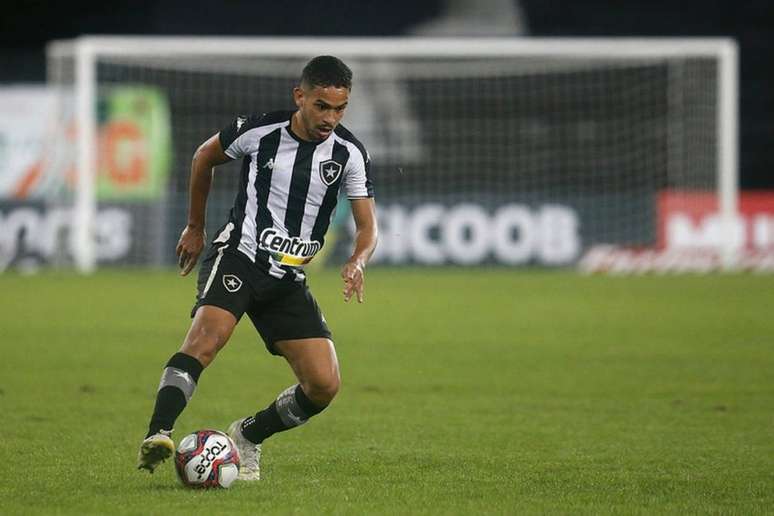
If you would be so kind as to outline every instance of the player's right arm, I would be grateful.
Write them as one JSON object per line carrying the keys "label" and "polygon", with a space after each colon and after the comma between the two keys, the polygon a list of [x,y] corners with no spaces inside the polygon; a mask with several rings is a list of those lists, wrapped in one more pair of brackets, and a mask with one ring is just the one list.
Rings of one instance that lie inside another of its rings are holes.
{"label": "player's right arm", "polygon": [[215,134],[199,146],[193,156],[189,190],[189,201],[188,222],[181,235],[176,250],[181,277],[187,275],[194,267],[204,247],[206,238],[205,229],[205,222],[206,206],[215,166],[225,163],[231,160],[224,152],[220,141],[219,134]]}

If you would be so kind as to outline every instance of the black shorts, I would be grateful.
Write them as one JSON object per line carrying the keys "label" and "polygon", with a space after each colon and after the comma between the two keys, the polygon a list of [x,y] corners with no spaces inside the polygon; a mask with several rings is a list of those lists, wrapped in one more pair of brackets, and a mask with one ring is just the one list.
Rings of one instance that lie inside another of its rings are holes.
{"label": "black shorts", "polygon": [[246,312],[261,336],[269,352],[278,355],[274,345],[277,341],[308,338],[331,338],[331,333],[317,304],[306,283],[287,279],[278,279],[264,272],[238,251],[232,252],[222,247],[213,246],[208,251],[201,265],[198,277],[197,300],[191,312],[191,318],[200,306],[207,305],[217,306],[230,312],[239,320]]}

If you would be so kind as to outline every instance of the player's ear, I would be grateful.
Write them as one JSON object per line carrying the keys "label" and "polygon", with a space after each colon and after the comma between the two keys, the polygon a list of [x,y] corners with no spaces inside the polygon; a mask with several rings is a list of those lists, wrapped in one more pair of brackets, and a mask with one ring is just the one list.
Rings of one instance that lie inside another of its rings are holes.
{"label": "player's ear", "polygon": [[302,88],[298,86],[296,86],[293,90],[293,96],[295,104],[298,108],[301,108],[303,104],[304,97],[304,93]]}

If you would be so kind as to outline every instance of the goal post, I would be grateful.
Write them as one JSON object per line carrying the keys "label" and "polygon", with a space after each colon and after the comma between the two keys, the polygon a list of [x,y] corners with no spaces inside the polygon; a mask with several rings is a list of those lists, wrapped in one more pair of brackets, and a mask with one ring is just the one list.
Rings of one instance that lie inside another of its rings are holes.
{"label": "goal post", "polygon": [[77,145],[76,158],[77,175],[74,208],[74,248],[76,252],[74,256],[76,268],[81,272],[90,273],[96,269],[96,256],[94,240],[97,201],[95,184],[96,180],[97,142],[96,96],[98,87],[96,66],[97,54],[94,43],[88,39],[82,39],[76,43],[75,66],[75,102]]}
{"label": "goal post", "polygon": [[[344,121],[372,152],[384,239],[375,261],[386,264],[436,264],[575,265],[590,246],[610,243],[638,247],[664,245],[656,204],[665,192],[691,203],[694,193],[710,194],[716,204],[720,229],[714,237],[725,267],[733,267],[737,250],[738,148],[738,59],[736,42],[723,38],[516,38],[512,39],[137,37],[89,36],[66,42],[53,42],[48,46],[49,82],[71,89],[74,104],[76,163],[73,252],[78,271],[93,272],[104,252],[98,251],[100,205],[114,202],[131,212],[131,237],[143,243],[127,259],[133,265],[163,265],[172,262],[166,251],[184,217],[188,165],[195,146],[243,111],[290,108],[290,90],[307,59],[320,54],[338,55],[355,71],[353,101]],[[114,106],[116,134],[120,134],[122,116],[134,116],[146,137],[110,147],[119,154],[155,147],[158,155],[137,160],[166,162],[167,172],[155,170],[164,181],[137,194],[123,184],[105,186],[105,103]],[[209,211],[223,212],[230,203],[236,181],[217,177],[225,191],[215,193]],[[119,105],[132,102],[157,112],[128,115]],[[167,141],[168,149],[158,148],[158,140]]]}

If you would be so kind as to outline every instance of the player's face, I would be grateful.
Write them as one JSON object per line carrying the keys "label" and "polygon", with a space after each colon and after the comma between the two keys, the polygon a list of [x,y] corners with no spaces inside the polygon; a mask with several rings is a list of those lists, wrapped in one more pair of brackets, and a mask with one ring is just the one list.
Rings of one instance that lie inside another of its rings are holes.
{"label": "player's face", "polygon": [[307,137],[314,142],[326,139],[332,133],[343,117],[349,98],[349,88],[331,86],[325,87],[303,85],[294,89],[294,99],[299,111],[302,124]]}

